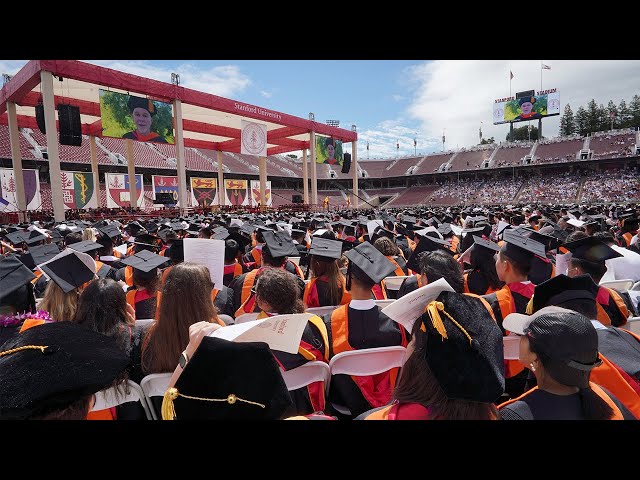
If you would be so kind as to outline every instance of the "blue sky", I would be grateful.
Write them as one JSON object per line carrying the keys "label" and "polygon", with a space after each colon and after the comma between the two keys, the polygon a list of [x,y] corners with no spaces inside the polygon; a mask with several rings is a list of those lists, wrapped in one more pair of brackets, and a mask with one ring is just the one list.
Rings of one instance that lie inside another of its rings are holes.
{"label": "blue sky", "polygon": [[[149,61],[87,60],[92,63],[169,82],[171,72],[180,73],[181,85],[306,118],[313,112],[317,121],[340,120],[340,127],[349,128],[355,123],[359,135],[358,156],[362,160],[367,158],[366,143],[370,144],[369,158],[396,158],[396,142],[400,144],[399,155],[413,155],[413,139],[417,138],[417,152],[425,154],[442,150],[442,131],[446,138],[445,148],[469,147],[479,142],[478,131],[481,126],[485,138],[492,136],[498,141],[503,140],[508,132],[508,125],[492,125],[492,104],[494,99],[509,96],[509,71],[513,71],[512,92],[540,88],[540,60],[415,60],[306,60],[242,61],[176,60]],[[560,91],[561,109],[569,102],[574,112],[592,98],[606,105],[611,98],[618,104],[623,97],[628,103],[634,94],[640,94],[640,61],[543,60],[552,69],[543,71],[542,89],[556,88]],[[0,73],[14,74],[27,61],[13,60],[0,60]],[[544,136],[557,136],[560,116],[543,120]]]}

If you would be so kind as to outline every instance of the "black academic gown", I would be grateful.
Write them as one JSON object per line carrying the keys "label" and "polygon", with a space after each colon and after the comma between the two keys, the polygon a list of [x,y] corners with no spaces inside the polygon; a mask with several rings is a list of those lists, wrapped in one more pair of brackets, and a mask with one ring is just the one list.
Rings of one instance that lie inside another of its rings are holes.
{"label": "black academic gown", "polygon": [[415,275],[411,275],[406,278],[401,285],[396,298],[400,298],[417,289],[418,287],[418,277]]}
{"label": "black academic gown", "polygon": [[598,350],[609,360],[615,364],[632,377],[640,382],[640,342],[632,335],[622,329],[614,327],[609,327],[605,329],[597,329],[598,339]]}

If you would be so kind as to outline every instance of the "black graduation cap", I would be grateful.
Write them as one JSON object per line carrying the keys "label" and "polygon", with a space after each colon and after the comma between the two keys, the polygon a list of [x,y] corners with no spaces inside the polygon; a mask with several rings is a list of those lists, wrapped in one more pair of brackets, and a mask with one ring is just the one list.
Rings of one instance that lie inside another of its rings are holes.
{"label": "black graduation cap", "polygon": [[289,256],[298,256],[299,254],[290,236],[285,232],[274,232],[270,230],[265,230],[263,233],[263,237],[271,255],[274,258]]}
{"label": "black graduation cap", "polygon": [[451,228],[450,224],[439,224],[437,228],[438,232],[442,234],[444,236],[443,237],[448,235],[454,231]]}
{"label": "black graduation cap", "polygon": [[8,241],[14,245],[18,245],[26,241],[28,237],[28,232],[20,231],[17,231],[6,234],[5,237]]}
{"label": "black graduation cap", "polygon": [[[22,420],[34,417],[41,417],[51,412],[63,410],[82,398],[111,386],[113,381],[124,371],[130,362],[129,357],[120,346],[115,338],[94,331],[86,326],[67,321],[45,322],[35,328],[30,328],[8,340],[0,349],[0,381],[3,393],[0,397],[0,420]],[[29,346],[41,346],[46,348],[21,348]]]}
{"label": "black graduation cap", "polygon": [[503,237],[505,242],[500,251],[506,256],[518,262],[527,264],[530,262],[534,255],[536,255],[542,258],[546,258],[546,253],[544,245],[541,243],[531,239],[511,230],[505,230]]}
{"label": "black graduation cap", "polygon": [[448,242],[437,237],[425,236],[421,236],[418,244],[407,261],[407,267],[415,272],[420,272],[419,257],[421,253],[433,251],[440,249],[453,256],[455,254],[450,250],[450,246]]}
{"label": "black graduation cap", "polygon": [[346,252],[345,256],[358,267],[376,284],[394,272],[396,267],[369,242],[363,242],[356,247]]}
{"label": "black graduation cap", "polygon": [[407,215],[403,215],[402,218],[402,222],[406,224],[414,224],[417,222],[417,218],[414,216]]}
{"label": "black graduation cap", "polygon": [[293,233],[291,234],[295,233],[299,235],[302,234],[306,234],[306,230],[302,230],[297,228],[292,228],[291,232]]}
{"label": "black graduation cap", "polygon": [[121,233],[119,229],[115,224],[112,223],[105,226],[99,227],[98,230],[105,235],[110,238],[114,239],[121,235]]}
{"label": "black graduation cap", "polygon": [[170,261],[170,259],[166,257],[158,255],[152,252],[145,250],[143,250],[121,260],[121,263],[128,265],[136,269],[146,273],[150,272],[154,269]]}
{"label": "black graduation cap", "polygon": [[562,307],[566,302],[579,300],[587,303],[594,304],[600,288],[593,280],[591,276],[587,274],[574,277],[569,277],[563,274],[560,274],[536,285],[533,297],[533,313],[547,306],[555,306]]}
{"label": "black graduation cap", "polygon": [[31,254],[31,252],[27,252],[18,255],[19,260],[28,268],[31,270],[34,270],[36,266],[34,262],[34,260]]}
{"label": "black graduation cap", "polygon": [[175,231],[185,230],[184,229],[184,227],[182,223],[178,221],[179,222],[171,222],[170,225],[171,229]]}
{"label": "black graduation cap", "polygon": [[381,237],[385,237],[391,239],[389,240],[395,241],[395,236],[394,232],[379,226],[375,230],[371,239],[371,243],[374,244],[377,239]]}
{"label": "black graduation cap", "polygon": [[530,231],[529,238],[530,238],[541,243],[545,246],[546,252],[557,248],[563,243],[558,238],[551,235],[543,234],[536,231]]}
{"label": "black graduation cap", "polygon": [[45,273],[66,293],[80,287],[85,283],[95,278],[95,274],[78,256],[75,251],[71,253],[39,267]]}
{"label": "black graduation cap", "polygon": [[332,261],[341,257],[343,244],[340,241],[328,239],[320,237],[312,237],[311,247],[308,253],[321,260]]}
{"label": "black graduation cap", "polygon": [[158,237],[148,234],[143,234],[136,236],[133,242],[134,245],[138,246],[137,250],[144,249],[159,249],[158,241]]}
{"label": "black graduation cap", "polygon": [[242,251],[244,252],[244,248],[251,243],[251,240],[246,237],[238,232],[230,232],[229,234],[229,238],[234,239],[240,246]]}
{"label": "black graduation cap", "polygon": [[483,226],[478,226],[480,227],[468,228],[462,229],[461,233],[472,233],[479,232],[483,231],[485,227]]}
{"label": "black graduation cap", "polygon": [[0,299],[1,299],[15,291],[35,278],[36,278],[35,274],[20,261],[17,256],[13,255],[2,257],[0,257]]}
{"label": "black graduation cap", "polygon": [[104,247],[100,244],[89,240],[84,241],[78,242],[68,245],[68,247],[76,251],[84,253],[89,253]]}
{"label": "black graduation cap", "polygon": [[268,345],[263,342],[233,342],[213,337],[205,336],[175,384],[174,388],[165,395],[162,408],[164,420],[261,420],[276,420],[288,416],[293,404],[279,367]]}
{"label": "black graduation cap", "polygon": [[339,240],[342,244],[342,253],[354,248],[361,243],[357,241],[350,241],[346,240],[342,239],[344,240]]}
{"label": "black graduation cap", "polygon": [[201,227],[197,224],[191,223],[186,230],[188,234],[197,235],[199,232]]}
{"label": "black graduation cap", "polygon": [[496,243],[477,236],[473,235],[474,244],[480,247],[491,250],[491,251],[496,252],[500,250],[500,246]]}
{"label": "black graduation cap", "polygon": [[572,252],[572,258],[584,260],[596,263],[604,264],[605,260],[621,257],[623,256],[598,239],[593,237],[587,237],[575,241],[564,244],[563,247]]}
{"label": "black graduation cap", "polygon": [[28,245],[32,245],[40,241],[43,241],[47,239],[47,236],[34,229],[30,232],[29,233],[25,240]]}
{"label": "black graduation cap", "polygon": [[212,230],[211,240],[212,239],[221,240],[225,240],[230,236],[229,232],[225,227],[219,226]]}
{"label": "black graduation cap", "polygon": [[178,263],[184,261],[184,250],[183,239],[175,239],[171,244],[171,245],[167,250],[169,258],[175,263]]}
{"label": "black graduation cap", "polygon": [[40,246],[35,246],[30,248],[29,252],[33,259],[34,265],[39,265],[46,262],[50,260],[57,255],[60,251],[56,244],[52,243],[53,244],[47,244]]}
{"label": "black graduation cap", "polygon": [[169,227],[166,228],[160,229],[159,229],[157,233],[158,236],[162,241],[166,243],[168,241],[167,238],[170,232],[174,232],[172,231],[174,230]]}
{"label": "black graduation cap", "polygon": [[244,222],[242,226],[238,227],[240,231],[250,235],[256,230],[256,226],[252,223]]}
{"label": "black graduation cap", "polygon": [[396,224],[395,228],[398,233],[398,234],[406,236],[413,238],[413,231],[405,227],[401,224]]}

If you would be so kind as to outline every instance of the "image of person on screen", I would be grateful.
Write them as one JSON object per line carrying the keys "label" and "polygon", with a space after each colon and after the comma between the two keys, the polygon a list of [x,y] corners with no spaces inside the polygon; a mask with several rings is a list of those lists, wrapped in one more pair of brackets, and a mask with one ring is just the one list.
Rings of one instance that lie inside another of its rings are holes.
{"label": "image of person on screen", "polygon": [[323,163],[334,165],[334,164],[338,163],[338,159],[335,158],[335,154],[336,152],[334,139],[328,136],[325,140],[325,146],[327,154],[327,158],[325,159]]}
{"label": "image of person on screen", "polygon": [[140,141],[146,141],[162,143],[168,143],[164,137],[155,132],[151,131],[152,123],[152,117],[156,115],[157,111],[153,101],[145,98],[130,96],[127,104],[128,108],[131,113],[133,122],[136,127],[133,131],[125,133],[121,138],[134,139]]}
{"label": "image of person on screen", "polygon": [[528,97],[523,97],[518,100],[521,110],[521,114],[515,117],[514,121],[521,120],[528,120],[541,118],[544,116],[539,113],[533,110],[533,105],[536,101],[536,96],[526,96]]}

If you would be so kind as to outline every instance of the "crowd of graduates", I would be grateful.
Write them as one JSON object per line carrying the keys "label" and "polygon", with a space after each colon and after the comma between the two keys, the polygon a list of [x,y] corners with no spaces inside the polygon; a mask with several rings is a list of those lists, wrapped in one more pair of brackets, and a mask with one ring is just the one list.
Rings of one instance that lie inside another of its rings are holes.
{"label": "crowd of graduates", "polygon": [[[639,205],[528,205],[368,210],[351,209],[320,214],[278,210],[268,213],[204,213],[181,217],[141,219],[125,222],[101,219],[2,225],[0,238],[0,419],[121,419],[141,418],[135,404],[95,410],[95,393],[110,387],[127,391],[126,379],[139,384],[148,374],[172,373],[166,393],[156,406],[165,419],[589,419],[640,419],[640,337],[628,329],[630,318],[637,317],[639,290],[607,288],[606,280],[640,280],[638,233]],[[392,346],[406,347],[403,366],[369,376],[333,375],[326,399],[323,382],[318,381],[289,392],[281,374],[313,361],[328,363],[342,352]],[[258,320],[332,306],[328,313],[308,317],[297,353],[282,352],[262,342],[233,342],[209,335],[249,315]],[[185,260],[185,240],[191,238],[224,241],[223,284],[214,284],[209,267]],[[392,318],[383,312],[379,301],[399,301],[419,290],[424,307],[416,318]],[[504,337],[519,336],[519,356],[504,360]],[[389,277],[402,277],[399,289],[392,288]]]}

